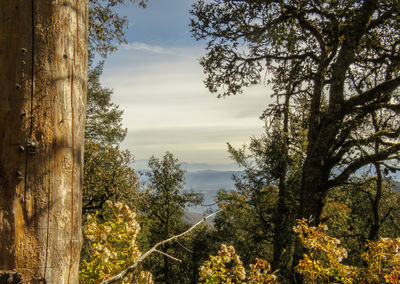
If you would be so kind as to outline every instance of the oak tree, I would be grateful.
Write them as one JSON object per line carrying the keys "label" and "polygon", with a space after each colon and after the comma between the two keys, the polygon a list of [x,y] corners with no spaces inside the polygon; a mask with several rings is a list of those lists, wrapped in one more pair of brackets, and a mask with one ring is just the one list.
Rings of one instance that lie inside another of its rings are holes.
{"label": "oak tree", "polygon": [[[211,92],[219,92],[219,96],[235,95],[242,92],[243,88],[260,83],[265,78],[272,85],[280,101],[275,105],[281,105],[286,93],[289,97],[289,105],[293,106],[300,97],[307,106],[307,143],[299,193],[299,206],[295,210],[297,217],[311,218],[317,225],[329,189],[343,184],[358,170],[370,164],[384,162],[389,165],[398,161],[400,146],[397,139],[400,133],[398,122],[394,120],[376,132],[373,126],[373,117],[376,112],[394,117],[399,114],[400,54],[398,13],[400,8],[400,2],[396,0],[334,1],[303,0],[299,1],[285,0],[256,1],[244,0],[239,1],[225,0],[221,1],[198,1],[193,7],[192,33],[197,40],[206,39],[208,43],[206,56],[202,58],[201,63],[207,75],[205,83]],[[290,245],[281,237],[274,241],[275,258],[285,252],[290,252]],[[292,223],[280,229],[282,235],[292,235]],[[287,209],[280,212],[283,220],[290,220]],[[376,139],[380,141],[379,152],[374,152]],[[272,264],[280,267],[276,258]]]}

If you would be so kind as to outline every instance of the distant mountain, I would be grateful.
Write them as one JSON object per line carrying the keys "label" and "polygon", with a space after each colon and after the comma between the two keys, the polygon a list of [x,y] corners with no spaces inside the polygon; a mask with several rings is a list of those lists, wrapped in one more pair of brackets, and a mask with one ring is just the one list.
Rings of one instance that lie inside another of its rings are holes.
{"label": "distant mountain", "polygon": [[[186,184],[185,188],[189,189],[193,189],[194,192],[203,194],[204,199],[203,204],[208,205],[213,204],[217,193],[219,189],[232,190],[235,188],[233,178],[232,180],[233,175],[239,175],[242,173],[239,171],[224,171],[204,170],[206,171],[188,172],[185,174],[186,180]],[[205,211],[209,207],[199,206],[190,207],[190,210],[196,212],[201,212]],[[215,205],[210,207],[215,208]]]}
{"label": "distant mountain", "polygon": [[199,163],[193,163],[181,162],[180,164],[184,170],[188,172],[205,171],[210,171],[208,170],[215,171],[235,171],[239,170],[239,168],[236,163],[217,164]]}
{"label": "distant mountain", "polygon": [[[239,168],[236,163],[211,164],[207,163],[193,163],[181,162],[180,164],[183,169],[188,172],[203,171],[207,170],[222,171],[235,171],[239,170]],[[140,159],[138,160],[134,160],[136,161],[132,164],[132,168],[139,171],[148,170],[148,160],[146,159]]]}
{"label": "distant mountain", "polygon": [[234,174],[238,175],[242,172],[236,171],[224,171],[206,170],[203,171],[188,172],[185,174],[186,180],[186,187],[195,189],[200,190],[206,189],[207,190],[218,190],[222,188],[229,190],[234,188],[234,183],[232,179]]}

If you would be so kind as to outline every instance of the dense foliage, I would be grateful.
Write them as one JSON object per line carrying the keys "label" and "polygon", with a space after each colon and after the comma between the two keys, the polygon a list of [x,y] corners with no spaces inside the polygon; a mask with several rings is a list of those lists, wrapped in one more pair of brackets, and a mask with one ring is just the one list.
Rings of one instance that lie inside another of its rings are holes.
{"label": "dense foliage", "polygon": [[133,160],[131,153],[128,151],[122,151],[117,147],[97,144],[90,141],[85,143],[84,168],[83,199],[83,213],[93,212],[102,209],[106,200],[118,201],[122,201],[131,205],[137,205],[139,198],[139,182],[135,172],[131,167]]}
{"label": "dense foliage", "polygon": [[375,242],[369,241],[364,250],[361,256],[365,265],[360,267],[360,263],[356,266],[342,264],[347,257],[347,250],[340,246],[340,240],[329,236],[326,233],[329,228],[325,225],[321,224],[317,227],[309,226],[306,219],[298,220],[298,225],[294,227],[294,231],[297,232],[301,241],[307,250],[300,261],[296,269],[304,278],[304,283],[319,283],[320,280],[324,283],[399,283],[400,277],[400,238],[381,238]]}
{"label": "dense foliage", "polygon": [[218,256],[210,256],[210,260],[206,261],[199,269],[200,279],[199,283],[211,284],[216,283],[247,283],[251,284],[262,283],[276,283],[276,276],[270,273],[270,264],[261,259],[257,259],[255,264],[251,264],[247,272],[240,258],[236,253],[234,247],[231,246],[221,245],[221,248],[218,252]]}

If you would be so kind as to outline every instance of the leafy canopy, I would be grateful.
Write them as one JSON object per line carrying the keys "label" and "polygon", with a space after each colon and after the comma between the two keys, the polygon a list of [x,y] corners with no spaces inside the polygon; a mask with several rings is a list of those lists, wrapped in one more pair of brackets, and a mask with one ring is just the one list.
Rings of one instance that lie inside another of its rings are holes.
{"label": "leafy canopy", "polygon": [[85,139],[104,145],[114,145],[123,141],[127,133],[127,129],[122,127],[122,120],[123,110],[120,110],[118,105],[110,101],[113,91],[107,88],[103,87],[100,81],[100,77],[103,71],[103,62],[101,62],[96,66],[89,70],[88,77],[87,105],[86,112],[87,112],[85,132]]}
{"label": "leafy canopy", "polygon": [[[125,35],[125,31],[128,26],[127,18],[119,15],[117,11],[121,6],[126,5],[130,2],[135,4],[136,0],[89,0],[89,51],[92,57],[96,53],[103,57],[105,57],[117,49],[115,42],[118,44],[126,43]],[[139,0],[137,4],[145,9],[147,0]]]}

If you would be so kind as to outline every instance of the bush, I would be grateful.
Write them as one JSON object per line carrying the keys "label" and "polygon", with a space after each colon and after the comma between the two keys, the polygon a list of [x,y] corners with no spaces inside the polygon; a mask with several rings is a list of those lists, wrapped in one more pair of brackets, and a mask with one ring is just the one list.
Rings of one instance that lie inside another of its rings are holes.
{"label": "bush", "polygon": [[[140,226],[135,219],[136,215],[135,211],[130,209],[127,205],[119,202],[114,203],[107,201],[108,210],[106,220],[101,222],[98,217],[98,213],[87,216],[87,222],[84,228],[84,236],[89,240],[90,246],[90,255],[88,259],[83,261],[80,272],[80,283],[98,283],[115,275],[132,264],[141,254],[136,240],[140,230]],[[151,274],[143,271],[133,274],[131,274],[124,278],[123,283],[153,283]]]}

